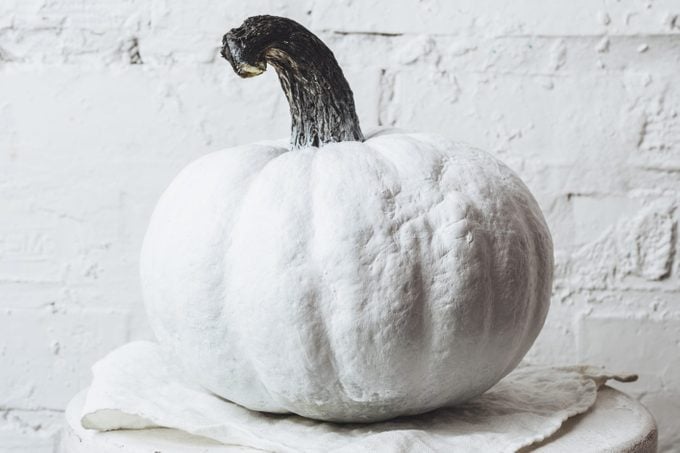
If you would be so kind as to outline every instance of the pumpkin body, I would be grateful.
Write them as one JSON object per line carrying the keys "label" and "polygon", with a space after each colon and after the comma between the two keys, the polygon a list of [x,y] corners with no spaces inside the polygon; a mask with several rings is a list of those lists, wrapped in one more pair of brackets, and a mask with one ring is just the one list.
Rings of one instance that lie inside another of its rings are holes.
{"label": "pumpkin body", "polygon": [[420,413],[466,400],[487,390],[515,367],[533,343],[546,317],[552,285],[552,241],[539,207],[523,183],[512,171],[487,153],[436,136],[386,132],[359,142],[334,143],[297,150],[265,143],[232,148],[202,157],[183,170],[163,195],[151,219],[141,255],[142,284],[150,322],[160,344],[190,378],[215,394],[254,410],[301,415],[328,421],[378,421],[401,415]]}

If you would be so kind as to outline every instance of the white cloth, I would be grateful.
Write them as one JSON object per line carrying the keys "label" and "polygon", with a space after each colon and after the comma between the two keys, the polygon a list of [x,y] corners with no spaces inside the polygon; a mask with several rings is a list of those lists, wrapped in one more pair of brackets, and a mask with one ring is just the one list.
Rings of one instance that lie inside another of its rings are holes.
{"label": "white cloth", "polygon": [[186,383],[173,374],[163,359],[158,345],[150,342],[133,342],[114,351],[93,366],[94,378],[83,409],[82,423],[85,428],[103,430],[167,427],[214,439],[222,443],[278,452],[413,452],[455,451],[460,452],[514,451],[549,437],[570,417],[587,411],[595,402],[598,388],[611,378],[625,381],[634,380],[636,376],[613,376],[591,367],[567,367],[561,368],[521,366],[480,397],[454,408],[444,408],[423,415],[406,417],[373,424],[336,424],[306,419],[295,415],[278,415],[253,412]]}

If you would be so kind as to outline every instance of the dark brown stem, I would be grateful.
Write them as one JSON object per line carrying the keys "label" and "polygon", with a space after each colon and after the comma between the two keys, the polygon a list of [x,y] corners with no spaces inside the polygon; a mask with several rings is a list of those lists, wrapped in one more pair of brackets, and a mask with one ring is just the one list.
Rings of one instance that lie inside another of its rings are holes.
{"label": "dark brown stem", "polygon": [[291,143],[293,148],[317,146],[332,142],[364,140],[356,113],[352,92],[331,50],[317,37],[301,25],[287,18],[271,16],[255,16],[247,19],[240,27],[230,30],[223,38],[222,56],[229,61],[235,72],[243,78],[259,75],[265,70],[268,63],[274,66],[289,103],[292,120]]}

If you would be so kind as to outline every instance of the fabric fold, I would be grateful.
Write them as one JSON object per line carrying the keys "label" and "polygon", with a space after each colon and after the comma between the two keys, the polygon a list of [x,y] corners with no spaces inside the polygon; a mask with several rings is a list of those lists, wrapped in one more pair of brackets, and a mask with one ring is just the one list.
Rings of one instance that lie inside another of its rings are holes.
{"label": "fabric fold", "polygon": [[102,431],[167,427],[210,438],[226,444],[279,452],[358,452],[381,451],[405,452],[416,451],[511,452],[543,440],[555,433],[568,418],[586,411],[595,403],[598,389],[610,378],[626,382],[636,379],[635,375],[613,375],[591,366],[556,367],[520,366],[483,395],[454,408],[444,408],[417,416],[402,417],[384,422],[368,424],[339,424],[316,421],[293,415],[268,414],[251,411],[194,386],[178,377],[164,359],[158,344],[150,342],[132,342],[114,351],[93,366],[94,379],[88,392],[81,419],[83,427]]}

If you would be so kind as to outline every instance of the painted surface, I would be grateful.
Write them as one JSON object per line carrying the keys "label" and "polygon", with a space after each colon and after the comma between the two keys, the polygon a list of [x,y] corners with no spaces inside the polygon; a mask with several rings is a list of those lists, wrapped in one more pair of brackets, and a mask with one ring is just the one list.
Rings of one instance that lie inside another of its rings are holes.
{"label": "painted surface", "polygon": [[211,151],[259,140],[289,136],[288,108],[273,71],[244,82],[218,57],[221,35],[249,15],[265,12],[291,16],[319,34],[335,52],[352,86],[363,128],[384,125],[441,133],[489,151],[501,158],[524,179],[543,209],[553,235],[557,268],[551,313],[528,358],[541,363],[590,362],[641,374],[640,382],[624,387],[649,407],[659,422],[661,451],[680,451],[680,289],[677,221],[680,198],[680,17],[680,4],[674,0],[641,1],[477,2],[389,1],[306,1],[198,2],[128,0],[117,2],[9,0],[0,3],[0,359],[0,445],[15,452],[54,452],[67,400],[89,382],[91,362],[129,339],[149,338],[138,280],[138,255],[151,212],[162,191],[185,164]]}

